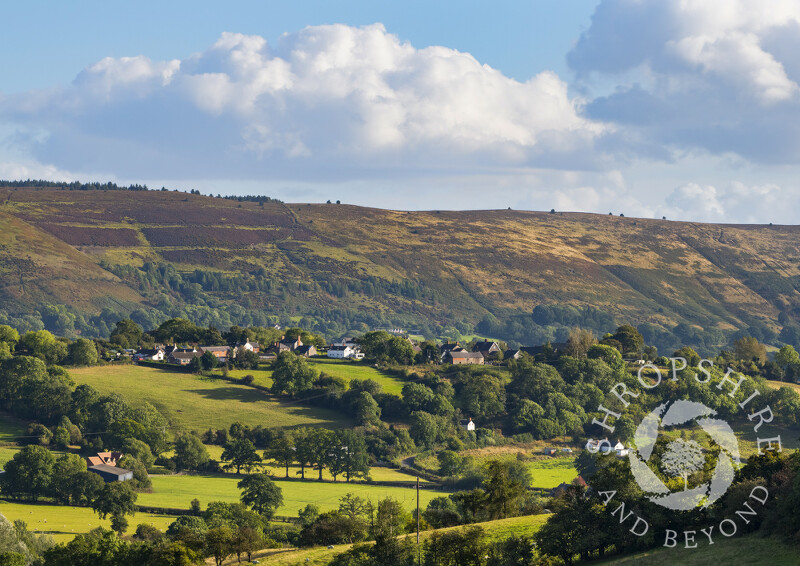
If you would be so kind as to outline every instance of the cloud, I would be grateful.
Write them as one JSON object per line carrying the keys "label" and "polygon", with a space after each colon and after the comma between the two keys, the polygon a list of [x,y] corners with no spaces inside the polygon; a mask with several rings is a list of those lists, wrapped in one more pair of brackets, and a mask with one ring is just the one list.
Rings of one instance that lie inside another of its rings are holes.
{"label": "cloud", "polygon": [[706,222],[737,223],[772,222],[786,224],[796,223],[794,212],[800,204],[800,190],[796,187],[779,186],[775,184],[760,184],[750,185],[739,182],[731,182],[722,187],[690,183],[677,187],[666,199],[669,217]]}
{"label": "cloud", "polygon": [[48,133],[29,144],[36,160],[78,170],[109,170],[122,177],[160,177],[281,178],[322,180],[370,178],[391,171],[404,176],[420,172],[477,171],[541,165],[594,169],[602,158],[592,148],[596,139],[611,128],[581,116],[583,101],[569,96],[567,84],[550,71],[541,73],[524,82],[515,81],[463,52],[436,46],[418,50],[376,24],[358,28],[340,25],[310,27],[282,37],[273,48],[264,38],[226,32],[208,50],[182,60],[153,61],[145,57],[106,58],[83,70],[70,86],[8,97],[0,103],[0,115],[6,122]]}
{"label": "cloud", "polygon": [[799,47],[800,4],[792,1],[771,2],[767,10],[762,2],[751,0],[602,0],[594,15],[590,27],[580,36],[567,60],[588,92],[602,85],[605,91],[587,105],[587,117],[617,125],[617,133],[608,138],[609,147],[651,157],[657,154],[652,145],[665,147],[674,153],[698,150],[716,154],[735,153],[757,163],[794,163],[800,155],[800,136],[794,125],[800,117],[800,70],[796,54]]}

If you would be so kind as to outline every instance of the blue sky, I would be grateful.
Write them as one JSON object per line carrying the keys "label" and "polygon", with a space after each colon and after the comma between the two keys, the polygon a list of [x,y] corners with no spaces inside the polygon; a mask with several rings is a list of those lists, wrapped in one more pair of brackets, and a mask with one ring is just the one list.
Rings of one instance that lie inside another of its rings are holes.
{"label": "blue sky", "polygon": [[0,43],[0,178],[32,177],[137,182],[217,193],[263,193],[291,201],[340,200],[357,204],[395,208],[512,208],[573,210],[718,222],[796,222],[793,212],[800,204],[797,164],[800,157],[800,4],[777,1],[767,14],[755,0],[550,0],[534,2],[227,2],[137,2],[16,3],[4,7],[5,28]]}

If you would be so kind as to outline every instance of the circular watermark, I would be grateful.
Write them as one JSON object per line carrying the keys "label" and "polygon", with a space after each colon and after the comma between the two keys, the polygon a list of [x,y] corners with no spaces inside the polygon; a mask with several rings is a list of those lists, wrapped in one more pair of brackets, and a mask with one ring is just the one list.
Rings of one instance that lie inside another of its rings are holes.
{"label": "circular watermark", "polygon": [[[644,417],[636,428],[631,447],[617,441],[614,446],[608,439],[587,441],[586,448],[591,452],[627,460],[634,480],[650,502],[673,511],[682,512],[706,508],[720,499],[732,485],[737,466],[741,464],[738,438],[729,423],[720,418],[716,410],[698,401],[679,399],[661,404]],[[735,399],[740,391],[751,390],[750,396],[739,395],[737,404],[749,421],[755,423],[753,429],[756,434],[757,454],[782,450],[780,436],[760,438],[762,425],[772,422],[774,415],[769,405],[756,410],[759,390],[754,387],[741,388],[747,379],[730,368],[716,384],[710,386],[712,361],[704,359],[698,365],[699,373],[678,374],[688,366],[685,358],[671,358],[671,380],[677,382],[680,376],[693,375],[698,384],[709,384],[710,389]],[[652,364],[645,364],[638,369],[637,379],[641,389],[632,390],[623,382],[615,384],[608,392],[607,398],[615,401],[611,409],[600,404],[597,411],[603,415],[602,420],[594,418],[592,423],[611,436],[616,429],[614,423],[641,392],[654,390],[666,380],[660,368]],[[766,488],[757,485],[734,516],[700,530],[713,545],[713,535],[720,533],[726,537],[734,536],[738,528],[737,520],[747,525],[757,513],[754,504],[765,504],[769,496]],[[647,519],[625,509],[623,500],[610,514],[618,517],[620,524],[630,523],[630,533],[642,537],[651,529]],[[664,529],[664,546],[677,547],[679,535],[675,530]],[[686,548],[696,548],[696,529],[683,532]],[[607,508],[616,495],[616,491],[600,491],[599,495]],[[694,439],[701,433],[707,437],[702,445]],[[650,376],[642,376],[645,368],[651,369]],[[696,430],[691,438],[685,432],[690,429]]]}

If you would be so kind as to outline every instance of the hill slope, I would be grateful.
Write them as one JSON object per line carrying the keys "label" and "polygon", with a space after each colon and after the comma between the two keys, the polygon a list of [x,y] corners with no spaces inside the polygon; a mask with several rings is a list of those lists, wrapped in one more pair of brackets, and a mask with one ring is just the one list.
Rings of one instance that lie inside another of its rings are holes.
{"label": "hill slope", "polygon": [[[8,317],[36,314],[43,304],[65,304],[89,332],[102,332],[115,315],[132,312],[146,326],[180,313],[207,324],[266,323],[271,317],[310,317],[330,334],[392,324],[438,333],[478,331],[529,343],[562,337],[568,327],[579,324],[602,332],[625,320],[641,325],[648,340],[664,346],[682,341],[710,347],[726,342],[730,333],[741,329],[770,341],[785,327],[784,338],[795,336],[800,309],[800,227],[713,225],[582,214],[525,212],[507,210],[402,212],[336,205],[242,202],[169,191],[80,190],[0,187],[0,304]],[[50,313],[42,318],[50,326],[70,323]]]}

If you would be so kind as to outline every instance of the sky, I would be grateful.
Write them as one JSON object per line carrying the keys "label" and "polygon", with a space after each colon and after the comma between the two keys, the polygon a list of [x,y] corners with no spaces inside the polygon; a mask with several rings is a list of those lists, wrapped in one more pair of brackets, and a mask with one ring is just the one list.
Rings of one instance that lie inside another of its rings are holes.
{"label": "sky", "polygon": [[91,2],[53,3],[33,0],[4,6],[4,30],[0,41],[0,179],[32,178],[137,183],[217,194],[264,194],[292,202],[342,202],[393,209],[513,209],[581,211],[712,222],[793,224],[800,205],[800,3],[795,0],[773,0],[768,11],[754,0],[427,1],[250,2]]}

